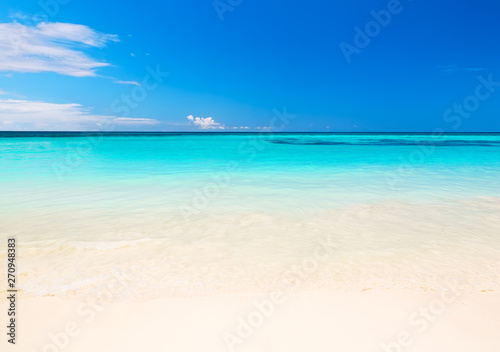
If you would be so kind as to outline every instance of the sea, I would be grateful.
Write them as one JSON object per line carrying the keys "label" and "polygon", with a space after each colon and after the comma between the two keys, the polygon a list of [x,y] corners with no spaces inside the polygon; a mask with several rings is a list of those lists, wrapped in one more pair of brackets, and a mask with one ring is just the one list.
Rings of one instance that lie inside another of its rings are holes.
{"label": "sea", "polygon": [[133,301],[169,296],[197,296],[239,292],[256,292],[278,290],[392,290],[437,291],[453,283],[470,292],[497,291],[500,287],[500,133],[453,133],[447,134],[403,133],[230,133],[0,132],[0,260],[6,262],[8,238],[15,238],[17,243],[18,287],[25,296],[90,297],[116,277],[125,278],[129,284],[120,299]]}

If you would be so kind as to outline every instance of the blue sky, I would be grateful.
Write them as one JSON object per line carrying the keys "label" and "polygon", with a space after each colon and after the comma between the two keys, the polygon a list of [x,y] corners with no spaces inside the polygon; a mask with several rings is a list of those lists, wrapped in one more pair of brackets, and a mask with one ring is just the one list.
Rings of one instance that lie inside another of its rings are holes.
{"label": "blue sky", "polygon": [[246,0],[218,0],[148,1],[132,3],[86,0],[15,1],[5,0],[0,3],[0,130],[127,130],[150,131],[273,131],[271,122],[277,111],[295,115],[282,131],[360,131],[432,131],[438,128],[456,132],[479,131],[500,131],[500,48],[498,44],[500,3],[493,1],[379,1],[314,1],[305,2]]}

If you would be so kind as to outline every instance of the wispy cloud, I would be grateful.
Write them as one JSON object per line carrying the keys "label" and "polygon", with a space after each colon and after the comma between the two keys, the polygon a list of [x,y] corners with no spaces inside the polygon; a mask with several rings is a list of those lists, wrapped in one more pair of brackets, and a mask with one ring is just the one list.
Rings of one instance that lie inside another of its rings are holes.
{"label": "wispy cloud", "polygon": [[141,84],[139,82],[135,81],[129,81],[115,80],[114,83],[125,85],[132,85],[141,86]]}
{"label": "wispy cloud", "polygon": [[118,35],[100,33],[84,25],[65,23],[40,23],[35,26],[27,26],[17,22],[10,23],[0,23],[0,71],[13,72],[52,72],[77,77],[96,76],[96,69],[102,67],[109,66],[109,63],[97,61],[83,51],[89,47],[102,48],[109,42],[119,42]]}
{"label": "wispy cloud", "polygon": [[92,114],[91,109],[84,107],[79,104],[59,104],[36,101],[5,99],[0,99],[0,130],[20,130],[83,131],[91,131],[100,130],[105,123],[116,125],[118,129],[122,125],[149,125],[158,124],[159,120],[143,118],[127,118],[105,115]]}
{"label": "wispy cloud", "polygon": [[187,118],[192,124],[200,128],[201,129],[225,129],[225,126],[219,123],[215,122],[213,118],[211,117],[195,117],[192,115],[188,115]]}
{"label": "wispy cloud", "polygon": [[447,74],[452,74],[454,73],[467,71],[470,72],[479,72],[487,70],[485,69],[487,68],[479,67],[461,67],[457,65],[440,65],[435,67],[440,70],[442,73]]}
{"label": "wispy cloud", "polygon": [[119,117],[121,118],[115,118],[113,119],[114,123],[123,124],[138,124],[153,125],[161,123],[158,120],[145,118],[125,118]]}
{"label": "wispy cloud", "polygon": [[0,95],[7,95],[8,93],[0,89]]}
{"label": "wispy cloud", "polygon": [[9,17],[9,18],[16,19],[24,19],[28,18],[28,15],[20,11],[11,11]]}
{"label": "wispy cloud", "polygon": [[465,70],[472,72],[477,72],[484,71],[487,69],[485,68],[465,68]]}

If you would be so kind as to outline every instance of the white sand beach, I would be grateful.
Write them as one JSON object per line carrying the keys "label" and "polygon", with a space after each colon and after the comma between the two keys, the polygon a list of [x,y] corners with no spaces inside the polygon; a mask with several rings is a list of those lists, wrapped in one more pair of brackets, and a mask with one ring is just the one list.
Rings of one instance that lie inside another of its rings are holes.
{"label": "white sand beach", "polygon": [[[18,303],[20,315],[17,346],[9,346],[1,351],[51,352],[56,351],[86,352],[91,351],[208,351],[212,352],[241,351],[340,351],[364,352],[369,351],[469,352],[473,351],[496,352],[500,350],[500,338],[498,334],[500,323],[500,293],[463,294],[459,291],[436,292],[376,291],[358,292],[302,291],[279,294],[237,294],[182,298],[169,298],[133,303],[118,303],[113,301],[113,294],[103,301],[90,303],[54,298],[20,299]],[[7,306],[3,301],[0,308],[4,312]]]}

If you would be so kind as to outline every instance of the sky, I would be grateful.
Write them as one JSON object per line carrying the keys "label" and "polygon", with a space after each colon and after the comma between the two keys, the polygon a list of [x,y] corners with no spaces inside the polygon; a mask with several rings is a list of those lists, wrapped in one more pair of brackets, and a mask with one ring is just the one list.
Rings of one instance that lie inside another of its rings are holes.
{"label": "sky", "polygon": [[276,0],[163,0],[135,2],[80,0],[3,0],[0,4],[0,130],[87,131],[321,132],[494,132],[500,131],[500,20],[500,2],[493,0],[430,1],[422,0],[358,0],[311,0],[307,2]]}

